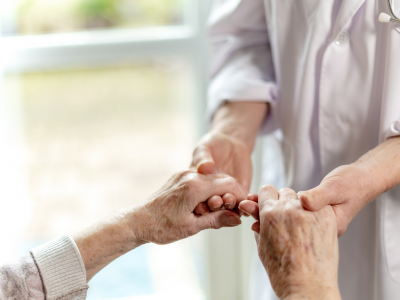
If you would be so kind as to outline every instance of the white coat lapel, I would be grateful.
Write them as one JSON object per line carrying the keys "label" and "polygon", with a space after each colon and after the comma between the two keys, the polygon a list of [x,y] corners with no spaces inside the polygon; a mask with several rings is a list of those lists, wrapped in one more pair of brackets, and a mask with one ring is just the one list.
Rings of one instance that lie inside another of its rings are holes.
{"label": "white coat lapel", "polygon": [[340,9],[334,26],[333,33],[331,39],[331,41],[335,40],[340,33],[346,25],[357,12],[366,0],[343,0],[342,4]]}

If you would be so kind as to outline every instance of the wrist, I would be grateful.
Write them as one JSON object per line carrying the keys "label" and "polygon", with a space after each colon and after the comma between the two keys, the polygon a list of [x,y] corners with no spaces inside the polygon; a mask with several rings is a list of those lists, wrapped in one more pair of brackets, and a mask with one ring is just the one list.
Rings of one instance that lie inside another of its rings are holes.
{"label": "wrist", "polygon": [[124,254],[143,244],[139,239],[137,239],[126,220],[126,212],[120,212],[112,215],[73,236],[73,238],[79,250],[86,269],[87,281],[88,281],[99,271],[112,261]]}
{"label": "wrist", "polygon": [[148,217],[146,217],[144,212],[146,209],[146,204],[134,206],[121,213],[122,222],[125,224],[124,229],[126,239],[130,241],[130,246],[137,247],[144,244],[148,243],[150,241],[146,238],[145,229],[149,227],[145,224]]}
{"label": "wrist", "polygon": [[223,124],[219,123],[219,124],[211,129],[210,133],[213,134],[219,134],[227,136],[231,139],[232,139],[237,143],[243,145],[248,151],[250,155],[252,151],[253,150],[256,138],[256,134],[253,134],[248,132],[246,133],[241,126],[239,126],[236,124]]}
{"label": "wrist", "polygon": [[268,103],[252,102],[226,102],[217,112],[214,118],[212,129],[211,131],[221,133],[229,136],[246,145],[250,152],[252,151],[257,135],[258,130],[268,111]]}
{"label": "wrist", "polygon": [[400,157],[398,154],[400,150],[400,137],[394,137],[388,139],[358,159],[354,164],[364,169],[372,179],[371,181],[375,187],[379,190],[379,195],[391,189],[400,184]]}
{"label": "wrist", "polygon": [[355,167],[359,170],[358,181],[360,182],[360,186],[364,186],[364,193],[366,194],[366,198],[368,198],[368,202],[373,200],[380,195],[390,189],[384,175],[380,165],[375,163],[373,160],[359,160],[352,164]]}

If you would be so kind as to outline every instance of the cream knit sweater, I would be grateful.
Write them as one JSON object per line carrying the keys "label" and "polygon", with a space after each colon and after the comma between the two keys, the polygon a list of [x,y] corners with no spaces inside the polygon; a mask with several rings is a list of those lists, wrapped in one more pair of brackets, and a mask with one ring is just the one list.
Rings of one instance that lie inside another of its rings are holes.
{"label": "cream knit sweater", "polygon": [[31,250],[29,254],[21,258],[17,263],[0,266],[0,300],[82,300],[86,298],[88,286],[86,282],[86,274],[84,265],[78,249],[75,243],[69,235],[64,235],[41,246]]}

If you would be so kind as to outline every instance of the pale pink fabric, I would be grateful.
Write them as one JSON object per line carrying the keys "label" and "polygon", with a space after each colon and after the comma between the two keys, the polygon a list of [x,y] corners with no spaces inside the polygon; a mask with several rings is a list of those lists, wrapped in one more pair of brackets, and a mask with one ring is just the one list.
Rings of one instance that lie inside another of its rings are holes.
{"label": "pale pink fabric", "polygon": [[45,296],[42,281],[37,267],[30,253],[22,257],[17,263],[0,266],[0,300],[44,300]]}

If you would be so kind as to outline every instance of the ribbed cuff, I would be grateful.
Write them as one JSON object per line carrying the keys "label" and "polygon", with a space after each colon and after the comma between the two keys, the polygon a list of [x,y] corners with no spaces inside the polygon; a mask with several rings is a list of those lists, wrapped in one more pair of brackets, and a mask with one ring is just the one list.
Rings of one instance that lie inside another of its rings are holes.
{"label": "ribbed cuff", "polygon": [[47,300],[65,299],[68,295],[68,299],[81,300],[85,300],[88,287],[86,280],[86,270],[78,249],[75,243],[69,235],[64,235],[30,251],[38,267],[43,283]]}

